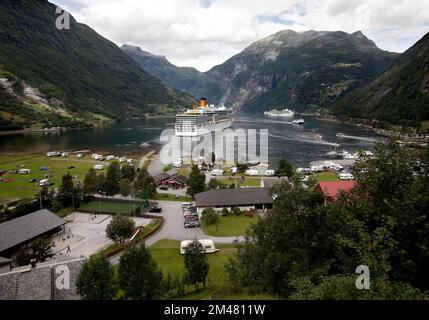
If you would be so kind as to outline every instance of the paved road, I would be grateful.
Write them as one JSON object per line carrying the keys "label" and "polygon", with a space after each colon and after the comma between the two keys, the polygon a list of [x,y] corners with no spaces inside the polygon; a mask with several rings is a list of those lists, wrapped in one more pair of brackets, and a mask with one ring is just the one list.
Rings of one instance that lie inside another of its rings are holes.
{"label": "paved road", "polygon": [[[245,237],[214,237],[206,235],[203,232],[200,228],[185,229],[183,225],[184,220],[181,207],[181,202],[171,201],[157,201],[163,210],[162,216],[164,217],[164,225],[160,231],[145,241],[146,246],[149,247],[161,239],[178,240],[205,239],[211,239],[216,243],[232,243],[235,241],[243,241]],[[119,263],[120,254],[110,258],[110,261],[113,265]]]}

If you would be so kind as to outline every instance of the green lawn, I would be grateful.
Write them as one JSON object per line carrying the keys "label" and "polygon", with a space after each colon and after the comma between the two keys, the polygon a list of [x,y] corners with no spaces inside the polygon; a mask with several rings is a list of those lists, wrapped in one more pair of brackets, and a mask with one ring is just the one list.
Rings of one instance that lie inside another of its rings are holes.
{"label": "green lawn", "polygon": [[337,173],[333,172],[322,172],[320,173],[315,173],[311,175],[319,182],[324,181],[336,181],[340,180]]}
{"label": "green lawn", "polygon": [[[212,292],[226,284],[227,279],[227,275],[224,268],[229,257],[231,257],[235,250],[234,246],[231,244],[216,244],[216,246],[220,251],[212,254],[208,254],[209,270],[206,289],[194,291],[193,285],[189,287],[186,295],[177,298],[182,299],[203,299],[210,298]],[[164,275],[170,273],[174,276],[179,277],[183,277],[185,272],[184,258],[180,253],[180,241],[166,240],[160,240],[150,247],[150,251],[160,267]]]}
{"label": "green lawn", "polygon": [[118,202],[100,201],[95,200],[90,202],[82,204],[81,204],[80,208],[86,210],[91,210],[96,212],[100,212],[100,207],[102,212],[125,213],[131,213],[139,206],[136,204],[122,202]]}
{"label": "green lawn", "polygon": [[208,226],[203,221],[202,226],[203,230],[207,235],[219,237],[240,236],[244,236],[249,227],[253,224],[256,224],[258,221],[258,216],[256,215],[253,217],[248,217],[243,215],[239,216],[230,215],[225,217],[220,217],[220,221],[219,224],[212,225]]}
{"label": "green lawn", "polygon": [[[261,178],[257,177],[251,177],[253,178],[245,177],[244,181],[241,180],[241,177],[237,179],[240,188],[241,187],[260,187],[261,183]],[[236,179],[232,178],[233,179],[218,179],[221,183],[228,186],[234,183],[235,184]]]}
{"label": "green lawn", "polygon": [[[186,294],[172,298],[176,300],[203,300],[212,299],[251,300],[270,300],[276,298],[267,294],[260,294],[256,295],[248,293],[232,293],[227,289],[228,285],[228,276],[225,270],[225,266],[229,258],[234,254],[235,250],[234,245],[230,244],[215,244],[220,251],[216,253],[208,254],[209,270],[207,288],[195,291],[193,286],[188,287]],[[152,245],[149,249],[165,276],[169,273],[176,277],[183,277],[185,271],[184,258],[179,251],[180,241],[166,240],[161,240]]]}
{"label": "green lawn", "polygon": [[186,202],[194,200],[190,197],[179,196],[177,199],[176,195],[165,193],[158,193],[153,197],[152,201],[153,200],[175,201]]}
{"label": "green lawn", "polygon": [[[0,170],[5,170],[9,172],[2,176],[1,175],[0,179],[10,179],[13,181],[7,183],[0,180],[0,204],[19,199],[32,197],[41,189],[34,183],[28,181],[33,178],[39,180],[44,179],[45,174],[51,174],[50,182],[55,183],[54,187],[58,187],[61,183],[61,177],[69,171],[75,177],[73,182],[83,181],[84,177],[88,171],[96,162],[86,162],[90,160],[88,156],[83,161],[76,158],[76,155],[72,154],[67,158],[49,158],[44,155],[24,155],[18,156],[0,155]],[[21,168],[26,168],[31,170],[31,174],[26,175],[14,174],[9,171],[19,170]],[[48,166],[49,170],[45,172],[39,169],[43,166]],[[74,166],[74,169],[68,169],[69,166]],[[105,163],[106,167],[109,163]]]}

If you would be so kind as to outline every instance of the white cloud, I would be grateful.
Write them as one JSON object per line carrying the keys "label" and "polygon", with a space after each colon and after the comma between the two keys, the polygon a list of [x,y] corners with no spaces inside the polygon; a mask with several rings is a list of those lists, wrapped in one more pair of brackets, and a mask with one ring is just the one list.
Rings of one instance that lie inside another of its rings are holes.
{"label": "white cloud", "polygon": [[279,0],[108,0],[58,0],[59,3],[69,7],[78,21],[88,24],[102,35],[120,45],[127,43],[140,46],[146,51],[167,56],[170,61],[180,66],[193,66],[204,71],[224,61],[255,41],[283,29],[302,31],[311,29],[318,30],[339,30],[350,32],[361,30],[383,49],[400,52],[404,51],[429,31],[429,4],[421,0]]}

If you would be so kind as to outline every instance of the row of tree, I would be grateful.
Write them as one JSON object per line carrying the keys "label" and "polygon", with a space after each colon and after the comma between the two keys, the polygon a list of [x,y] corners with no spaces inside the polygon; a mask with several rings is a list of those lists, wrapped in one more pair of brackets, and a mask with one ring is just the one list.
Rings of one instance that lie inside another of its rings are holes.
{"label": "row of tree", "polygon": [[[393,142],[376,146],[375,158],[362,157],[353,170],[358,186],[350,193],[343,193],[335,203],[325,205],[322,196],[313,189],[314,185],[304,184],[296,177],[275,187],[272,192],[277,195],[273,210],[250,229],[245,242],[238,247],[238,252],[229,262],[226,267],[233,287],[238,290],[248,290],[273,294],[294,299],[416,299],[425,297],[422,292],[429,290],[429,153],[410,152]],[[358,290],[355,285],[356,267],[366,265],[370,271],[370,290]]]}
{"label": "row of tree", "polygon": [[165,298],[176,296],[185,293],[185,285],[194,285],[197,290],[200,283],[205,284],[209,269],[206,255],[203,252],[203,248],[200,242],[194,240],[187,248],[184,257],[184,261],[186,272],[184,278],[175,278],[170,274],[164,277],[156,261],[151,254],[145,247],[144,243],[130,248],[121,256],[117,273],[113,268],[105,257],[93,257],[85,262],[77,278],[76,285],[78,293],[83,299],[90,300],[104,300],[119,299],[142,300]]}
{"label": "row of tree", "polygon": [[98,174],[92,167],[84,179],[83,194],[91,194],[100,193],[108,196],[121,195],[126,197],[131,196],[147,199],[154,196],[156,192],[156,185],[152,176],[150,176],[145,168],[136,170],[133,166],[127,164],[122,166],[116,161],[110,164],[105,175],[103,172]]}

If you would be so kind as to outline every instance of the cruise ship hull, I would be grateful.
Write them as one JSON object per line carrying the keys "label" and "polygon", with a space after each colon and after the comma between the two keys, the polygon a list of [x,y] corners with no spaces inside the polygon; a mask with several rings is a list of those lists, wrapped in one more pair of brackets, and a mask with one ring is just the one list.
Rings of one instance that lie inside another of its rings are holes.
{"label": "cruise ship hull", "polygon": [[191,131],[179,131],[176,126],[175,134],[176,136],[185,137],[194,137],[203,135],[211,133],[215,131],[221,131],[228,128],[232,126],[233,121],[231,120],[226,120],[221,122],[212,124],[207,124],[206,126],[198,127]]}

